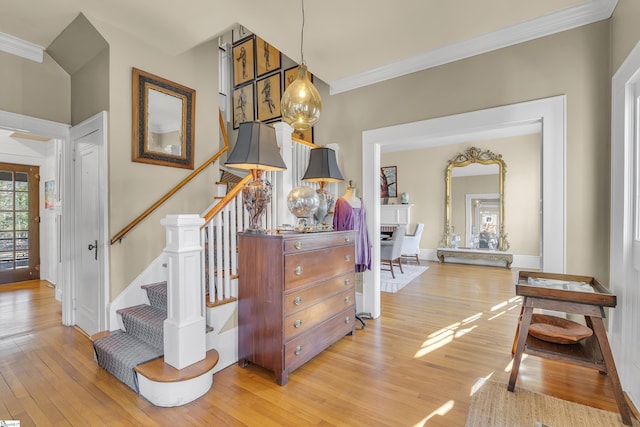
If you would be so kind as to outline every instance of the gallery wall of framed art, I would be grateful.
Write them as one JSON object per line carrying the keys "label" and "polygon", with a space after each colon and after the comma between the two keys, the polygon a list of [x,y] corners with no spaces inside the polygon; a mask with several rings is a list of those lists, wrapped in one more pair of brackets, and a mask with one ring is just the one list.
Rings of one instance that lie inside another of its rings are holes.
{"label": "gallery wall of framed art", "polygon": [[[257,35],[242,26],[232,29],[232,61],[233,65],[232,120],[233,129],[238,129],[242,122],[255,120],[271,124],[281,121],[281,99],[283,93],[291,82],[298,76],[298,65],[290,66],[293,61],[286,57],[276,48]],[[294,131],[292,136],[313,144],[313,128],[305,131]],[[313,80],[313,75],[309,72],[309,79]],[[287,68],[283,70],[283,63]]]}

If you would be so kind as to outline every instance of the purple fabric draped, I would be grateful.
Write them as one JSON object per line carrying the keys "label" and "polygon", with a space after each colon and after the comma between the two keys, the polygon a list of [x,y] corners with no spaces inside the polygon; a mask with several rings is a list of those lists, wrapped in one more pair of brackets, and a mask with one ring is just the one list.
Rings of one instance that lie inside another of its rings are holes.
{"label": "purple fabric draped", "polygon": [[348,201],[343,198],[339,198],[336,202],[334,210],[333,225],[334,229],[338,231],[347,230],[355,230],[355,264],[356,272],[361,272],[371,269],[371,246],[366,225],[366,216],[364,206],[355,209]]}

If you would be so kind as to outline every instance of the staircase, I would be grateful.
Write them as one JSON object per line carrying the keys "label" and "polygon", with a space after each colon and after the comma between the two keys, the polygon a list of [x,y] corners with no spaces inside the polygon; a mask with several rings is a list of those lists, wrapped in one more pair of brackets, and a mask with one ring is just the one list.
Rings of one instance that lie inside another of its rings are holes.
{"label": "staircase", "polygon": [[[187,403],[208,391],[212,384],[213,369],[219,360],[217,350],[209,350],[204,361],[196,363],[183,370],[178,370],[164,363],[164,322],[167,317],[167,282],[162,282],[143,286],[150,304],[142,304],[117,310],[125,329],[99,334],[92,337],[97,364],[113,375],[136,392],[142,395],[157,406],[175,406]],[[174,383],[187,382],[187,387],[163,387],[164,383]]]}
{"label": "staircase", "polygon": [[[218,194],[210,207],[202,215],[169,215],[160,222],[167,230],[167,245],[164,251],[122,292],[110,304],[110,323],[112,331],[93,335],[95,354],[98,364],[132,389],[157,406],[179,406],[196,399],[206,393],[212,385],[214,373],[238,361],[237,327],[237,288],[238,284],[237,257],[237,233],[243,231],[248,221],[248,216],[242,202],[242,186],[250,177],[241,178],[220,165],[221,176],[218,185]],[[289,168],[282,172],[268,172],[263,175],[272,183],[273,198],[262,222],[267,228],[275,228],[277,224],[291,223],[286,197],[291,188],[302,184],[301,180],[308,161],[310,146],[293,142],[285,124],[277,124],[276,129],[283,145],[281,153]]]}
{"label": "staircase", "polygon": [[144,304],[118,310],[117,312],[121,317],[124,328],[94,339],[93,343],[96,357],[98,364],[136,392],[139,393],[138,381],[135,367],[141,364],[160,357],[164,355],[163,332],[163,322],[167,318],[166,307],[167,303],[166,288],[166,282],[142,286],[146,291],[150,304]]}

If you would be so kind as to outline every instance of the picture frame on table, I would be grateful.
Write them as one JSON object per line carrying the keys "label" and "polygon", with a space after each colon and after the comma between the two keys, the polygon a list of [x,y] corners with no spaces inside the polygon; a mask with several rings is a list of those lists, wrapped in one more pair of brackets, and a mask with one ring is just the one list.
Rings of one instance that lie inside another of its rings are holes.
{"label": "picture frame on table", "polygon": [[281,97],[282,93],[281,88],[281,73],[279,72],[256,81],[256,94],[257,120],[263,122],[276,118],[281,116]]}
{"label": "picture frame on table", "polygon": [[390,198],[398,196],[397,187],[397,166],[386,166],[380,168],[380,178],[381,182],[380,187],[380,197],[385,198]]}
{"label": "picture frame on table", "polygon": [[233,94],[233,128],[238,130],[240,123],[248,121],[254,121],[255,101],[255,93],[254,82],[249,83],[234,89]]}
{"label": "picture frame on table", "polygon": [[255,78],[255,64],[254,60],[255,46],[254,38],[248,38],[247,40],[233,47],[232,51],[233,55],[233,77],[234,87],[239,86]]}
{"label": "picture frame on table", "polygon": [[277,70],[281,68],[281,54],[279,50],[258,36],[256,36],[255,39],[256,74],[257,78]]}

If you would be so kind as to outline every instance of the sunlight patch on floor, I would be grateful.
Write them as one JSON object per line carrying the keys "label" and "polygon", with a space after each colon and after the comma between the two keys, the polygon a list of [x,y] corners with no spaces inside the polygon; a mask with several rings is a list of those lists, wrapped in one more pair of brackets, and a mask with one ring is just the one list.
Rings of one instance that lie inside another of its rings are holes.
{"label": "sunlight patch on floor", "polygon": [[414,425],[414,427],[421,427],[425,425],[432,418],[437,415],[440,416],[444,416],[454,407],[455,403],[453,400],[450,400],[444,404],[430,414],[425,418],[419,422]]}
{"label": "sunlight patch on floor", "polygon": [[493,376],[494,372],[489,373],[486,377],[481,377],[475,382],[471,388],[470,392],[470,396],[474,395],[485,383],[487,381]]}

